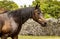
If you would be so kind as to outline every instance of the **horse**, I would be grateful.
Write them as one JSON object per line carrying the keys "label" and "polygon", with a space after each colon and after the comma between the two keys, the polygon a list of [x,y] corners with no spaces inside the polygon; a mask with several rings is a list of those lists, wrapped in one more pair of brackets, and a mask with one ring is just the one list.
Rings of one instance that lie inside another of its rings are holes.
{"label": "horse", "polygon": [[35,21],[40,24],[44,27],[48,24],[47,23],[42,14],[40,7],[41,6],[37,4],[35,7],[29,7],[17,9],[18,10],[9,11],[5,13],[0,14],[0,35],[1,39],[7,39],[7,37],[11,37],[13,39],[18,39],[18,35],[21,30],[22,27],[22,23],[23,24],[30,18],[31,18]]}

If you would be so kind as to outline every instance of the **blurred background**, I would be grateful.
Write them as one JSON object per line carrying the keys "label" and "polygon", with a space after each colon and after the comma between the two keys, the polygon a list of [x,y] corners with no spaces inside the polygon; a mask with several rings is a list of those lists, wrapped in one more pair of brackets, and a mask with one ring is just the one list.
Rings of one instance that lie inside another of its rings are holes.
{"label": "blurred background", "polygon": [[40,8],[43,14],[45,19],[46,19],[48,23],[47,27],[41,27],[41,25],[37,23],[31,19],[30,19],[22,25],[22,28],[20,33],[18,34],[21,35],[25,35],[38,36],[60,36],[60,0],[0,0],[0,13],[2,13],[6,11],[7,12],[8,11],[15,10],[21,8],[29,7],[33,7],[38,3],[40,6]]}

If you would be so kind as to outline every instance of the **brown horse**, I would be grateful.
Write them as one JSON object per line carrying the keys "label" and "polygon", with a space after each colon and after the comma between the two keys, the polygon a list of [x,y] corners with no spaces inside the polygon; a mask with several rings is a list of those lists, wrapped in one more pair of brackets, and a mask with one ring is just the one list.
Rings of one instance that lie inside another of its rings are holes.
{"label": "brown horse", "polygon": [[43,26],[43,27],[46,26],[46,21],[43,17],[40,9],[39,10],[39,5],[38,4],[34,7],[29,7],[16,10],[7,12],[2,14],[0,14],[0,35],[1,39],[7,39],[7,37],[11,37],[13,39],[18,39],[18,36],[20,29],[21,31],[22,25],[23,24],[30,18],[31,18]]}

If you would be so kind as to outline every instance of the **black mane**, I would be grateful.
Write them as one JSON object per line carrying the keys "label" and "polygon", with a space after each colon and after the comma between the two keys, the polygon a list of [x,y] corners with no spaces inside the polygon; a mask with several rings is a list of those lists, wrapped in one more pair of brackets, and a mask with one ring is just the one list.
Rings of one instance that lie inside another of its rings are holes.
{"label": "black mane", "polygon": [[14,15],[21,14],[22,15],[28,13],[32,13],[34,9],[34,7],[25,7],[27,8],[22,8],[15,10],[7,12],[12,15],[13,13]]}

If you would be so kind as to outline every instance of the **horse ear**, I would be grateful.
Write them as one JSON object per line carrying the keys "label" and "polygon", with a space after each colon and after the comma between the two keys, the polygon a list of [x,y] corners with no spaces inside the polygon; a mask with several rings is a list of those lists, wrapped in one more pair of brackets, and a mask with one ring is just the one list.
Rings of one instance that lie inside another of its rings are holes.
{"label": "horse ear", "polygon": [[37,9],[41,6],[37,4],[35,7],[35,9]]}

